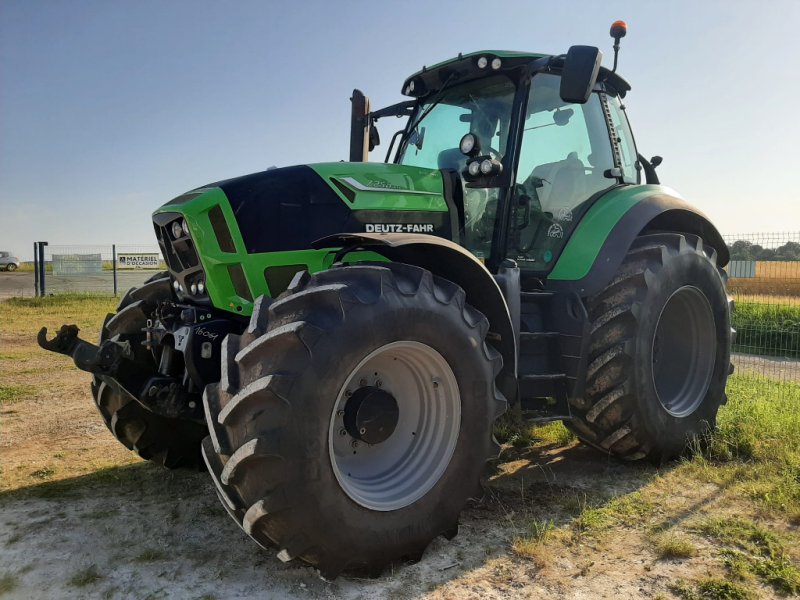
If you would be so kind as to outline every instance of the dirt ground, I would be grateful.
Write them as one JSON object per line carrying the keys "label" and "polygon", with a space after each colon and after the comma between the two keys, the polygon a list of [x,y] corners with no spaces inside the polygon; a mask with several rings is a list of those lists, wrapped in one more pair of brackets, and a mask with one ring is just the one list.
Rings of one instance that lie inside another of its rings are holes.
{"label": "dirt ground", "polygon": [[[730,493],[726,481],[685,480],[680,468],[622,464],[573,442],[562,445],[543,441],[522,449],[506,447],[501,460],[487,471],[484,496],[464,510],[458,535],[452,541],[434,540],[419,563],[396,565],[376,580],[344,576],[331,583],[320,579],[315,570],[300,563],[281,563],[274,550],[262,550],[245,535],[220,506],[208,476],[202,472],[170,472],[141,461],[115,441],[96,413],[88,392],[89,376],[71,367],[67,358],[38,351],[32,342],[33,325],[13,331],[0,330],[0,357],[10,368],[0,374],[2,385],[32,390],[26,397],[0,405],[0,598],[233,598],[440,599],[573,598],[577,599],[680,598],[675,582],[725,579],[726,571],[717,546],[693,526],[711,515],[755,514],[756,509]],[[683,557],[668,557],[653,544],[653,531],[673,530],[690,540],[694,551]],[[760,598],[778,597],[776,590],[756,581],[748,584]],[[800,535],[799,523],[776,525],[793,539]],[[532,536],[539,542],[529,550],[519,542]],[[611,517],[591,522],[604,509]],[[93,339],[97,332],[87,328],[86,339]]]}

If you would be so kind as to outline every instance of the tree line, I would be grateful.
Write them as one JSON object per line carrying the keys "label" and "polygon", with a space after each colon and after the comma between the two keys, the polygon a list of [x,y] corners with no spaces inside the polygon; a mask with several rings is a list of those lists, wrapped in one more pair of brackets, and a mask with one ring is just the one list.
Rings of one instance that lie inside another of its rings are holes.
{"label": "tree line", "polygon": [[776,248],[765,248],[760,245],[744,240],[738,240],[729,245],[731,260],[750,261],[800,261],[800,243],[796,242],[788,242]]}

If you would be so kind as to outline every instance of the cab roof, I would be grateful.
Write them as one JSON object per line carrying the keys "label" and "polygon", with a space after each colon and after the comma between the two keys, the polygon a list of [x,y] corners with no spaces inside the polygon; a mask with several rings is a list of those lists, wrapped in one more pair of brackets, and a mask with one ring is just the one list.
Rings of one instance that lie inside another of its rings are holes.
{"label": "cab roof", "polygon": [[[560,70],[566,55],[554,55],[526,52],[499,50],[484,50],[462,54],[450,59],[423,68],[406,79],[401,90],[402,94],[418,98],[423,97],[440,88],[454,75],[460,80],[479,76],[492,71],[491,62],[498,57],[501,62],[500,72],[542,59],[551,59],[552,70]],[[630,84],[616,73],[602,66],[598,75],[598,81],[609,84],[614,92],[623,97],[631,88]],[[488,66],[479,69],[478,62],[481,57],[486,57]]]}

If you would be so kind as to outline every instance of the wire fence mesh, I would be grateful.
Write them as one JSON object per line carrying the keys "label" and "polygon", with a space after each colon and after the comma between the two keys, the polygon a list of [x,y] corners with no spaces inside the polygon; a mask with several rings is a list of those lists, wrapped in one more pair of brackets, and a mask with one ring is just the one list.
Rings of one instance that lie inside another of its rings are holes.
{"label": "wire fence mesh", "polygon": [[119,295],[131,287],[138,286],[154,273],[166,269],[157,244],[131,245],[78,246],[54,245],[45,247],[45,293],[94,293]]}
{"label": "wire fence mesh", "polygon": [[[750,233],[724,236],[731,252],[731,262],[726,268],[729,276],[728,289],[735,302],[732,320],[737,333],[733,359],[738,374],[800,385],[800,232],[783,233]],[[138,245],[56,245],[44,247],[45,294],[73,293],[124,294],[127,289],[140,285],[154,273],[166,269],[157,244]],[[32,265],[23,265],[18,273],[2,273],[0,280],[0,297],[34,296],[35,289]]]}
{"label": "wire fence mesh", "polygon": [[[737,331],[733,361],[739,374],[779,381],[789,384],[800,383],[800,232],[782,233],[753,233],[724,236],[731,252],[731,261],[727,269],[729,276],[728,284],[729,294],[736,300],[732,318],[733,326]],[[774,388],[778,393],[783,388]]]}

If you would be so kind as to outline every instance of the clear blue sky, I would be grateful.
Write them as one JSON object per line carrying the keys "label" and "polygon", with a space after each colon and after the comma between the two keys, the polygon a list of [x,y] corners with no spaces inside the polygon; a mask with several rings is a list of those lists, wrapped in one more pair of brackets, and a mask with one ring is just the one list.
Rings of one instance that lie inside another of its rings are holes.
{"label": "clear blue sky", "polygon": [[466,51],[491,48],[561,53],[574,43],[597,45],[604,51],[607,65],[612,55],[608,28],[613,19],[624,18],[630,27],[620,56],[620,71],[634,86],[626,102],[641,152],[664,155],[660,177],[711,216],[724,233],[800,230],[800,195],[797,191],[800,85],[797,54],[800,1],[776,1],[568,2],[514,1],[311,2],[147,0],[0,0],[0,246],[28,257],[35,239],[59,243],[153,243],[150,215],[155,207],[188,189],[224,178],[277,166],[347,158],[350,91],[356,86],[367,92],[376,108],[401,100],[399,89],[404,78],[421,67]]}

